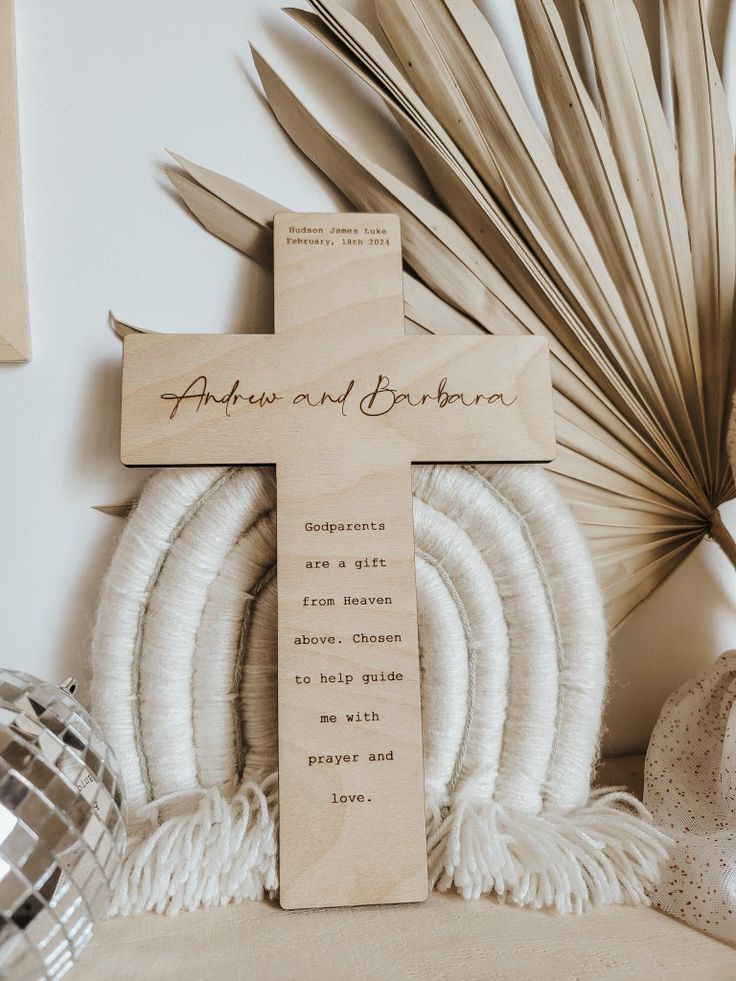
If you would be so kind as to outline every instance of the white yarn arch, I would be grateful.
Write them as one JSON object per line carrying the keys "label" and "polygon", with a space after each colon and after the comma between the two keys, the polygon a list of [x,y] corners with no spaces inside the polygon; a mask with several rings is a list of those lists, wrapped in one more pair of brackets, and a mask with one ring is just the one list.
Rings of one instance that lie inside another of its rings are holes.
{"label": "white yarn arch", "polygon": [[[455,887],[467,898],[490,892],[515,903],[575,912],[605,902],[644,902],[666,854],[665,843],[638,802],[622,792],[590,793],[590,774],[595,759],[605,683],[606,635],[601,601],[589,556],[576,524],[540,467],[501,466],[420,466],[413,469],[414,510],[430,877],[439,888]],[[124,530],[104,583],[92,643],[93,711],[115,751],[124,776],[129,806],[129,846],[113,909],[119,912],[166,911],[258,898],[277,889],[277,824],[275,478],[272,468],[163,470],[149,481]]]}

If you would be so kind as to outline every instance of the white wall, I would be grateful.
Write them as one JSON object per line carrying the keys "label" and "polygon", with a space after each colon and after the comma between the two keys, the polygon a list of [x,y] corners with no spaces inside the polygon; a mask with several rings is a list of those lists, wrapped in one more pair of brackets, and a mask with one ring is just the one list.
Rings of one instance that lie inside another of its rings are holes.
{"label": "white wall", "polygon": [[[109,308],[130,321],[164,330],[256,331],[265,328],[271,316],[267,282],[247,260],[206,234],[175,200],[162,177],[165,146],[248,183],[286,205],[307,211],[343,204],[311,166],[294,151],[263,104],[246,45],[249,38],[320,103],[327,92],[332,106],[328,115],[344,135],[405,175],[408,166],[393,143],[376,145],[383,123],[378,108],[359,126],[350,101],[358,87],[269,0],[125,0],[16,0],[21,128],[29,281],[34,357],[31,365],[0,367],[0,663],[58,680],[71,671],[81,676],[98,587],[121,524],[91,509],[93,505],[122,502],[134,495],[146,474],[123,469],[117,459],[120,344],[106,324]],[[613,644],[609,748],[628,749],[643,744],[664,696],[736,640],[736,578],[710,544],[705,544],[620,631]],[[490,2],[511,51],[517,50],[510,0]],[[736,508],[728,514],[736,532]]]}

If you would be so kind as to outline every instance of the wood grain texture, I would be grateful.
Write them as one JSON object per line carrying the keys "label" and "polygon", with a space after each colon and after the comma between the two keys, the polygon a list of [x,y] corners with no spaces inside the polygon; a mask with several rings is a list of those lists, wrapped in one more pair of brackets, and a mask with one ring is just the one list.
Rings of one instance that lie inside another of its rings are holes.
{"label": "wood grain texture", "polygon": [[405,336],[399,218],[393,215],[285,215],[274,218],[275,336],[160,335],[129,333],[124,339],[121,457],[125,464],[277,464],[280,900],[285,909],[425,900],[427,880],[414,548],[410,470],[411,462],[549,460],[555,453],[547,343],[539,337]]}
{"label": "wood grain texture", "polygon": [[[295,437],[308,440],[279,456],[277,474],[279,801],[279,876],[281,905],[286,908],[425,901],[427,894],[424,787],[414,550],[409,461],[383,427],[368,426],[360,439],[346,405],[315,417],[316,429],[305,432],[303,418]],[[379,245],[343,245],[365,239],[325,229],[355,228],[355,218],[277,215],[274,221],[274,326],[276,334],[292,339],[321,366],[345,362],[364,339],[385,347],[403,336],[400,230],[397,218],[377,219],[375,226],[387,231],[371,238]],[[346,605],[303,607],[301,602],[340,603],[340,596],[386,598],[392,605],[357,609]],[[371,532],[305,532],[307,516],[319,524],[366,523]],[[369,667],[401,680],[376,685],[376,692],[352,683]],[[364,636],[397,637],[399,642],[354,645],[357,630]],[[380,556],[385,567],[358,571],[354,563],[365,556]],[[336,386],[318,381],[317,390],[343,392],[352,370]],[[295,646],[303,636],[320,637],[319,646]],[[339,766],[314,761],[338,758],[344,756]],[[306,369],[303,358],[294,357],[300,372]],[[376,720],[347,724],[356,716]],[[309,568],[316,558],[323,567]]]}
{"label": "wood grain texture", "polygon": [[29,361],[30,348],[21,185],[15,52],[14,9],[13,0],[0,0],[0,361]]}
{"label": "wood grain texture", "polygon": [[[537,337],[403,335],[403,313],[400,335],[389,342],[376,336],[373,324],[361,333],[326,327],[327,311],[319,317],[324,329],[308,341],[286,335],[127,334],[124,339],[121,459],[128,466],[280,463],[305,454],[305,447],[340,443],[345,452],[352,442],[383,440],[384,452],[415,462],[460,461],[512,461],[549,460],[554,454],[547,341]],[[445,394],[454,399],[461,393],[491,400],[474,406],[438,405],[438,387],[445,377]],[[338,397],[354,382],[343,411],[335,401],[316,406],[293,400],[307,394],[314,402],[325,394]],[[406,393],[415,401],[425,395],[428,400],[421,406],[401,401]],[[371,406],[367,402],[382,377],[385,381]],[[280,400],[262,406],[257,403],[271,399],[277,393]]]}

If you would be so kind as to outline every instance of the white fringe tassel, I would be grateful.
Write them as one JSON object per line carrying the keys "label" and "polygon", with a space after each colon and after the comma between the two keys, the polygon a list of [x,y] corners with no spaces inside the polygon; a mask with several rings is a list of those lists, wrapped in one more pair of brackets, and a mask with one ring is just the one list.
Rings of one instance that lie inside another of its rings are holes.
{"label": "white fringe tassel", "polygon": [[[607,904],[649,904],[647,892],[659,877],[668,853],[669,838],[653,825],[646,809],[637,799],[619,789],[594,792],[586,805],[568,813],[544,811],[531,815],[511,813],[497,803],[456,801],[453,808],[430,807],[427,822],[429,875],[431,887],[444,891],[454,888],[467,900],[487,894],[522,907],[553,908],[560,913],[580,913]],[[194,812],[167,818],[149,836],[130,841],[110,913],[128,915],[151,911],[168,914],[245,900],[258,900],[277,891],[277,801],[275,775],[260,785],[248,779],[233,798],[227,800],[216,788],[204,792]],[[177,801],[163,798],[151,805],[152,813]]]}
{"label": "white fringe tassel", "polygon": [[145,829],[139,837],[129,837],[127,850],[109,914],[131,915],[149,911],[171,914],[204,906],[215,906],[246,900],[258,900],[277,890],[277,827],[276,778],[274,774],[261,784],[247,778],[233,797],[228,799],[215,787],[201,793],[201,800],[192,812],[172,816],[155,825],[157,815],[163,807],[178,804],[191,806],[193,795],[170,795],[149,804],[154,830]]}
{"label": "white fringe tassel", "polygon": [[512,813],[497,803],[458,801],[439,824],[435,814],[428,821],[434,831],[428,840],[430,883],[442,892],[454,887],[466,899],[476,899],[485,894],[495,894],[500,900],[535,909],[553,908],[560,913],[579,913],[604,904],[649,904],[647,891],[659,878],[668,853],[669,838],[652,824],[649,814],[638,799],[619,789],[594,792],[585,806],[569,812],[544,810],[537,814]]}

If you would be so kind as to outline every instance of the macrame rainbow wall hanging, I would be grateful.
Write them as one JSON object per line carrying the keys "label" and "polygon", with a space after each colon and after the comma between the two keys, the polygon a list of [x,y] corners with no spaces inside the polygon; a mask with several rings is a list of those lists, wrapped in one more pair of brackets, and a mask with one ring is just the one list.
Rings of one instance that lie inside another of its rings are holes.
{"label": "macrame rainbow wall hanging", "polygon": [[[420,466],[413,469],[414,510],[427,806],[427,841],[431,882],[440,889],[455,887],[468,899],[488,892],[520,905],[578,911],[603,903],[642,902],[665,857],[667,844],[636,800],[620,791],[590,792],[590,776],[596,753],[605,682],[606,634],[601,601],[588,552],[574,521],[541,468],[503,465],[490,467]],[[162,471],[150,480],[129,518],[105,581],[93,639],[93,710],[122,765],[129,804],[129,847],[112,911],[127,914],[151,910],[169,912],[262,897],[277,890],[278,809],[276,699],[275,476],[270,468],[204,468]]]}

